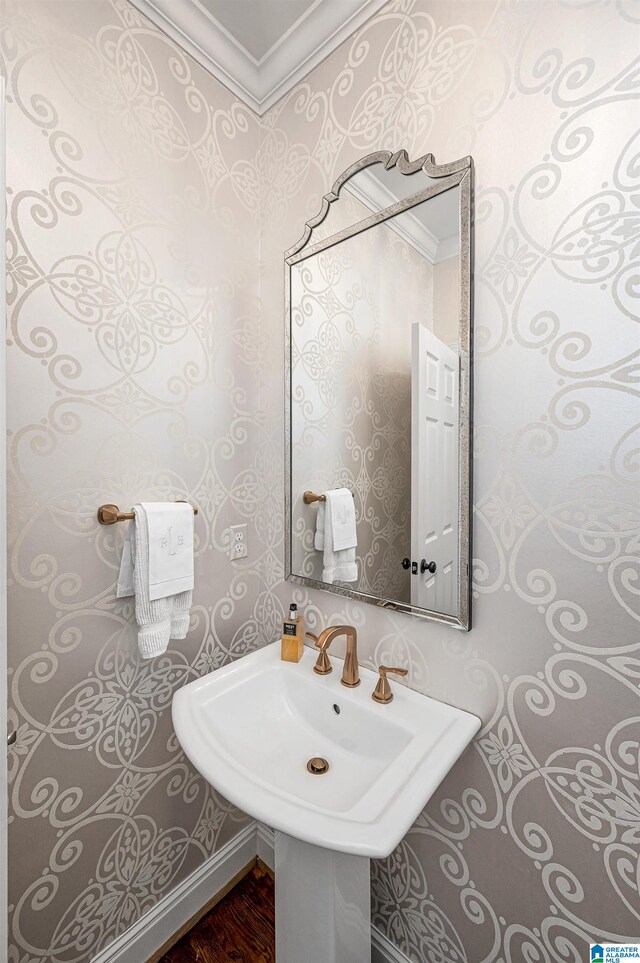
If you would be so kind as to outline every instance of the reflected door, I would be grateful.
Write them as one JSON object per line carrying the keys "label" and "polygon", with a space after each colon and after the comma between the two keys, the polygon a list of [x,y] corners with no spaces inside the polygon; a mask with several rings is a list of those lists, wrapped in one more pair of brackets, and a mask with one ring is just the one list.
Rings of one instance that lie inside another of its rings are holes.
{"label": "reflected door", "polygon": [[[458,568],[458,419],[459,363],[458,353],[421,324],[414,323],[412,329],[412,559],[418,563],[418,573],[412,576],[412,604],[438,611],[453,612],[457,607]],[[423,561],[428,565],[435,562],[435,573],[424,567]]]}

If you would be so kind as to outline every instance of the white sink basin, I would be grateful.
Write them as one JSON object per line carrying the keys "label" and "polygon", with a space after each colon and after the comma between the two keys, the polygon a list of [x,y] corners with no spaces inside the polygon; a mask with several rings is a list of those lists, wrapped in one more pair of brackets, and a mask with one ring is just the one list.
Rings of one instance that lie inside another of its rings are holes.
{"label": "white sink basin", "polygon": [[[378,675],[361,667],[361,685],[353,690],[340,685],[343,662],[333,657],[334,672],[324,677],[313,672],[317,651],[307,647],[299,664],[281,662],[278,641],[181,688],[173,698],[173,721],[180,744],[195,767],[215,789],[251,816],[297,839],[335,851],[374,858],[386,857],[399,843],[442,780],[481,727],[477,717],[414,692],[390,678],[395,698],[388,706],[375,703],[371,697]],[[325,757],[331,768],[323,775],[310,774],[305,765],[314,756]]]}

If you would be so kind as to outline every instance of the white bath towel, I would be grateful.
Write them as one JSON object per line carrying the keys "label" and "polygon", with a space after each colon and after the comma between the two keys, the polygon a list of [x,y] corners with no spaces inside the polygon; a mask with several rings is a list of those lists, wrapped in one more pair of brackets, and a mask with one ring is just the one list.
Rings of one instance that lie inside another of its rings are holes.
{"label": "white bath towel", "polygon": [[149,530],[146,511],[142,504],[133,508],[136,519],[130,522],[123,551],[116,597],[134,596],[136,620],[139,626],[138,645],[141,657],[148,660],[166,651],[170,639],[183,639],[187,635],[192,599],[192,590],[184,590],[152,601],[149,594]]}
{"label": "white bath towel", "polygon": [[[330,584],[337,580],[349,582],[358,581],[358,572],[356,560],[355,512],[352,495],[346,488],[325,492],[326,500],[319,503],[314,540],[314,547],[323,553],[323,567],[322,580]],[[346,491],[351,502],[350,507],[353,525],[353,534],[345,533],[345,520],[343,511],[337,521],[336,529],[341,536],[343,544],[346,538],[352,543],[349,547],[336,550],[334,546],[334,507],[337,503],[340,512],[340,506],[344,504],[343,498]]]}
{"label": "white bath towel", "polygon": [[318,502],[318,506],[316,520],[316,528],[314,536],[314,548],[318,551],[324,552],[325,538],[325,530],[326,508],[325,502]]}

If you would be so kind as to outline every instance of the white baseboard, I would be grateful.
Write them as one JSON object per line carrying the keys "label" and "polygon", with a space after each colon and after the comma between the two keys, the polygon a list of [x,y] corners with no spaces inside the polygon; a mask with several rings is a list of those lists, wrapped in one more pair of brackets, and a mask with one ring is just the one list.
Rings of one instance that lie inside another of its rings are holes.
{"label": "white baseboard", "polygon": [[[274,870],[274,830],[262,824],[253,822],[172,890],[124,933],[95,956],[91,963],[144,963],[192,918],[208,902],[219,892],[257,855],[270,869]],[[376,928],[372,926],[372,963],[411,963],[408,959]]]}
{"label": "white baseboard", "polygon": [[144,963],[176,933],[208,902],[230,882],[257,854],[256,823],[252,822],[220,850],[162,898],[153,908],[139,919],[125,932],[93,958],[92,963]]}
{"label": "white baseboard", "polygon": [[274,830],[271,828],[261,823],[257,823],[257,856],[273,871],[275,871],[274,840]]}
{"label": "white baseboard", "polygon": [[371,929],[372,935],[372,950],[371,963],[410,963],[412,962],[373,925]]}

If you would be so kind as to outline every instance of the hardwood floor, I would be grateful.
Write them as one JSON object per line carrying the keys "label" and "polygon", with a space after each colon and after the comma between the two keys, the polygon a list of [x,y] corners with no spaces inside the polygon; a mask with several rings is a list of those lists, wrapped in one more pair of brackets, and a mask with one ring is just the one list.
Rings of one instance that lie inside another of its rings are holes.
{"label": "hardwood floor", "polygon": [[160,963],[275,963],[274,881],[269,873],[257,865],[206,915],[177,943],[162,957]]}

